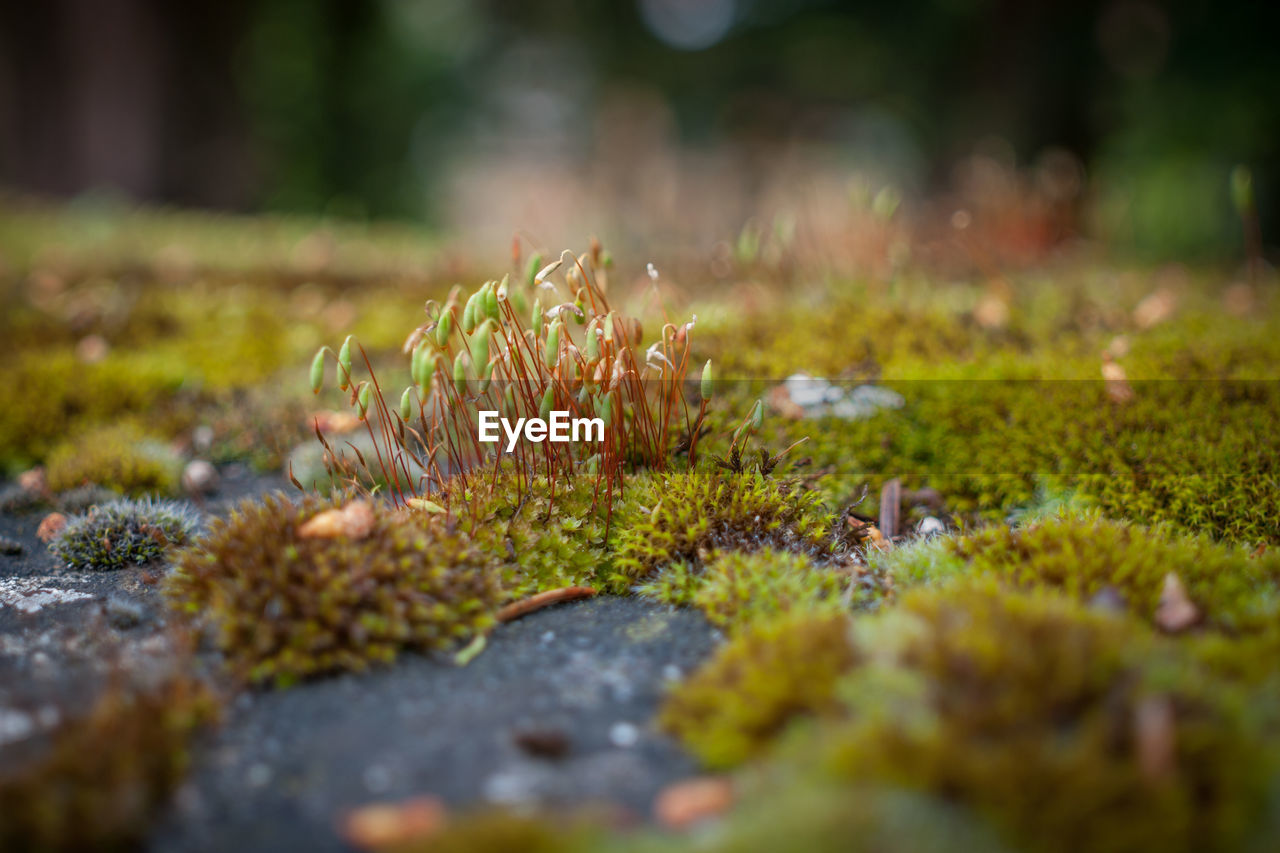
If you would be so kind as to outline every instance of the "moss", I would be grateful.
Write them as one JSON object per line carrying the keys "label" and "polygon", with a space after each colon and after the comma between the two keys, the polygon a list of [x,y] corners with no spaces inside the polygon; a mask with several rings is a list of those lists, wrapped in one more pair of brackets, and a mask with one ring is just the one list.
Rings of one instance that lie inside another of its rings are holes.
{"label": "moss", "polygon": [[878,598],[881,591],[873,585],[858,583],[863,578],[853,570],[819,567],[810,557],[767,549],[750,553],[731,551],[715,554],[702,573],[693,572],[686,564],[679,563],[659,571],[655,577],[639,587],[639,592],[672,604],[697,606],[719,628],[735,630],[792,613],[833,614],[869,604]]}
{"label": "moss", "polygon": [[754,471],[740,473],[698,471],[657,476],[632,486],[615,521],[618,529],[612,585],[618,590],[649,578],[659,569],[683,561],[701,570],[715,550],[755,551],[767,547],[815,556],[830,554],[834,547],[830,514],[824,511],[817,495],[792,482],[772,479]]}
{"label": "moss", "polygon": [[500,580],[485,556],[439,518],[413,517],[373,503],[371,527],[364,535],[303,536],[301,525],[339,504],[337,499],[304,498],[295,503],[280,494],[238,504],[227,518],[214,520],[207,535],[175,557],[175,570],[165,582],[166,593],[178,611],[207,620],[217,631],[218,641],[234,674],[254,682],[272,681],[283,687],[301,678],[345,670],[363,670],[371,664],[390,662],[401,651],[443,649],[488,627],[501,596]]}
{"label": "moss", "polygon": [[519,598],[545,590],[568,586],[599,586],[610,558],[605,541],[606,511],[603,495],[597,501],[592,482],[586,477],[558,483],[554,491],[546,477],[538,476],[524,483],[519,497],[511,470],[505,468],[495,481],[475,483],[475,494],[463,510],[463,524],[480,549],[502,561],[504,586],[508,597]]}
{"label": "moss", "polygon": [[46,466],[49,488],[56,493],[88,484],[95,484],[129,495],[157,493],[172,494],[177,490],[182,464],[179,456],[162,441],[146,436],[134,427],[122,424],[88,430],[54,448],[47,459]]}
{"label": "moss", "polygon": [[97,364],[81,364],[70,351],[40,352],[19,352],[6,371],[6,381],[0,385],[0,465],[12,472],[41,460],[78,427],[101,424],[128,413],[154,410],[162,400],[176,391],[183,381],[181,370],[172,364],[144,363],[133,357],[113,359]]}
{"label": "moss", "polygon": [[752,626],[717,651],[714,657],[668,696],[660,713],[660,724],[684,743],[706,766],[731,767],[761,753],[796,717],[836,713],[841,707],[835,690],[838,680],[855,662],[847,617],[798,612],[782,619]]}
{"label": "moss", "polygon": [[1156,612],[1166,575],[1172,571],[1182,581],[1192,602],[1200,608],[1208,625],[1229,632],[1255,631],[1274,624],[1280,614],[1280,554],[1273,550],[1256,557],[1247,548],[1212,543],[1207,537],[1166,536],[1161,532],[1095,517],[1086,519],[1053,519],[1020,528],[993,526],[949,543],[949,551],[967,562],[968,573],[990,574],[1020,586],[1046,586],[1060,589],[1079,600],[1087,600],[1107,587],[1114,588],[1137,616],[1150,619]]}
{"label": "moss", "polygon": [[123,499],[92,507],[85,514],[73,517],[49,545],[51,551],[66,567],[77,570],[113,570],[131,566],[141,566],[161,558],[173,548],[185,545],[195,534],[199,526],[199,518],[187,505],[169,501],[137,500]]}
{"label": "moss", "polygon": [[725,826],[680,844],[665,836],[649,847],[624,848],[642,850],[695,849],[717,853],[772,853],[776,851],[805,851],[815,853],[999,853],[1007,849],[987,826],[969,811],[940,797],[915,792],[868,786],[853,788],[801,778],[788,778],[783,786],[753,792],[727,816]]}
{"label": "moss", "polygon": [[1087,610],[1053,593],[1009,593],[989,583],[917,591],[905,595],[894,611],[860,624],[856,639],[862,662],[840,687],[850,722],[837,724],[809,745],[834,778],[898,786],[940,795],[975,809],[1020,848],[1038,850],[1229,849],[1240,845],[1263,812],[1276,754],[1251,715],[1249,694],[1214,679],[1139,624],[1120,616]]}
{"label": "moss", "polygon": [[23,764],[9,766],[0,776],[0,847],[7,851],[38,850],[42,851],[117,850],[134,849],[142,843],[151,820],[156,817],[188,767],[188,744],[195,729],[215,717],[216,703],[205,687],[184,677],[173,677],[147,690],[111,685],[84,714],[65,722],[51,733],[49,745]]}

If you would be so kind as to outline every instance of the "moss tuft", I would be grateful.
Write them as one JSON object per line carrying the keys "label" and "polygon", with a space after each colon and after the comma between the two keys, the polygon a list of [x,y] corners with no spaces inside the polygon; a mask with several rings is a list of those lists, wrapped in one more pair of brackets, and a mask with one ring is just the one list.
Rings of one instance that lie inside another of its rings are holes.
{"label": "moss tuft", "polygon": [[1049,586],[1085,601],[1108,587],[1115,589],[1134,613],[1149,620],[1156,612],[1166,574],[1175,573],[1210,626],[1231,632],[1257,630],[1275,623],[1280,613],[1280,553],[1271,551],[1256,557],[1243,547],[1215,544],[1206,537],[1169,537],[1147,528],[1095,518],[1052,519],[1020,528],[994,526],[948,543],[951,553],[968,562],[968,572],[991,574],[1021,587]]}
{"label": "moss tuft", "polygon": [[50,549],[65,566],[77,570],[114,570],[132,566],[140,566],[161,558],[172,548],[185,545],[199,528],[199,518],[186,504],[170,501],[154,501],[148,498],[140,500],[122,499],[92,507],[84,514],[72,518],[65,527],[49,544]]}
{"label": "moss tuft", "polygon": [[829,773],[848,782],[885,784],[940,795],[975,809],[1020,849],[1188,850],[1236,848],[1263,811],[1275,756],[1251,715],[1248,695],[1214,679],[1177,653],[1177,647],[1126,617],[1091,611],[1052,592],[1015,593],[988,582],[909,592],[894,610],[860,624],[856,634],[862,662],[840,687],[850,722],[838,723],[810,744]]}
{"label": "moss tuft", "polygon": [[56,493],[91,484],[99,485],[117,492],[136,496],[149,493],[171,494],[176,492],[181,471],[181,459],[164,442],[147,437],[126,424],[92,429],[60,444],[49,454],[46,467],[49,488]]}
{"label": "moss tuft", "polygon": [[863,578],[852,570],[821,567],[807,556],[767,548],[753,553],[731,551],[714,554],[703,573],[694,572],[684,562],[662,569],[650,580],[640,586],[639,592],[672,604],[697,606],[718,627],[732,631],[791,613],[835,614],[860,605],[865,606],[878,598],[879,588],[859,582]]}
{"label": "moss tuft", "polygon": [[177,610],[209,620],[234,673],[249,680],[287,686],[298,679],[343,670],[363,670],[371,664],[391,662],[400,650],[441,650],[488,627],[501,596],[500,580],[486,557],[438,517],[413,517],[377,504],[371,505],[372,527],[362,536],[304,536],[299,528],[322,512],[337,507],[336,499],[304,498],[295,503],[278,493],[261,500],[243,500],[226,519],[213,520],[208,534],[175,557],[175,570],[166,581],[166,593]]}
{"label": "moss tuft", "polygon": [[509,469],[504,469],[491,488],[487,482],[475,484],[480,495],[469,502],[463,513],[464,524],[479,549],[503,561],[503,581],[507,596],[518,598],[561,586],[597,586],[603,567],[609,564],[604,538],[606,520],[603,496],[597,505],[592,482],[585,478],[559,482],[553,492],[546,477],[535,477],[523,483],[520,491]]}
{"label": "moss tuft", "polygon": [[677,736],[706,765],[720,768],[734,766],[762,752],[797,716],[839,712],[836,683],[855,663],[849,620],[843,616],[819,616],[797,612],[789,617],[750,627],[718,651],[712,659],[668,696],[660,715],[661,725]]}
{"label": "moss tuft", "polygon": [[651,577],[657,570],[684,561],[700,571],[718,550],[754,551],[769,548],[814,556],[828,555],[833,549],[831,518],[822,507],[818,495],[791,482],[775,480],[757,472],[733,473],[698,471],[657,476],[633,485],[615,519],[618,532],[612,586],[620,590]]}

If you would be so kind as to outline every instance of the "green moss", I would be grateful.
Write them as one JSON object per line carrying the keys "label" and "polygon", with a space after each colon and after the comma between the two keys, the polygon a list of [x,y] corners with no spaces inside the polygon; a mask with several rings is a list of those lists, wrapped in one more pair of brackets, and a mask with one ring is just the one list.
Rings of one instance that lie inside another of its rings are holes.
{"label": "green moss", "polygon": [[502,561],[504,587],[508,597],[519,598],[545,590],[568,586],[597,586],[600,582],[610,559],[605,540],[606,508],[603,494],[597,498],[590,478],[558,482],[554,492],[547,478],[540,476],[522,484],[520,491],[510,470],[505,468],[495,481],[476,483],[474,495],[462,512],[463,524],[480,549]]}
{"label": "green moss", "polygon": [[390,845],[379,849],[381,853],[516,853],[568,853],[598,849],[598,833],[581,819],[573,818],[554,820],[550,817],[517,814],[507,811],[490,811],[469,814],[448,822],[443,830],[421,841]]}
{"label": "green moss", "polygon": [[741,474],[697,471],[662,475],[632,485],[615,521],[618,530],[612,585],[619,590],[646,579],[661,568],[684,562],[701,569],[716,550],[755,551],[766,547],[816,556],[830,554],[833,548],[831,517],[823,508],[817,495],[792,482],[772,479],[752,470]]}
{"label": "green moss", "polygon": [[1019,586],[1046,586],[1060,589],[1079,600],[1087,600],[1108,586],[1119,592],[1134,614],[1150,620],[1156,612],[1166,575],[1174,572],[1183,583],[1192,602],[1200,608],[1208,625],[1229,632],[1255,631],[1275,623],[1280,613],[1280,554],[1272,550],[1255,558],[1245,547],[1216,544],[1207,538],[1169,537],[1159,531],[1094,517],[1089,519],[1052,519],[1021,528],[993,526],[949,543],[949,551],[967,562],[967,572],[978,574],[988,573]]}
{"label": "green moss", "polygon": [[188,743],[195,729],[215,717],[216,704],[204,686],[183,677],[174,677],[144,691],[116,685],[109,687],[86,713],[62,724],[51,734],[48,746],[29,760],[0,771],[0,848],[7,850],[73,851],[134,849],[142,844],[151,821],[157,816],[188,766]]}
{"label": "green moss", "polygon": [[829,774],[851,782],[888,784],[942,795],[977,810],[1018,847],[1037,850],[1228,849],[1239,845],[1262,814],[1276,754],[1250,712],[1250,695],[1215,680],[1141,626],[1122,617],[1091,611],[1051,593],[1016,594],[986,583],[908,593],[893,612],[860,624],[856,639],[862,662],[841,686],[850,722],[835,725],[810,745]]}
{"label": "green moss", "polygon": [[649,850],[695,849],[717,853],[773,853],[777,851],[805,851],[809,853],[999,853],[1007,849],[989,827],[969,811],[940,797],[915,792],[868,786],[853,788],[801,778],[787,778],[783,784],[751,792],[727,817],[726,824],[717,831],[696,835],[680,844],[667,836],[648,847],[638,846],[624,849]]}
{"label": "green moss", "polygon": [[92,365],[81,364],[70,351],[51,352],[20,352],[6,370],[6,379],[0,386],[0,464],[11,472],[39,461],[76,429],[106,422],[126,414],[152,410],[164,398],[177,390],[183,379],[180,369],[171,364],[146,364],[128,357]]}
{"label": "green moss", "polygon": [[404,649],[428,651],[445,648],[488,627],[501,594],[499,579],[486,557],[439,518],[414,517],[371,503],[372,525],[364,536],[309,537],[299,534],[304,523],[339,504],[335,499],[304,498],[295,503],[280,494],[241,502],[226,519],[214,519],[206,536],[176,556],[174,572],[166,579],[165,590],[177,610],[210,622],[233,673],[254,682],[272,681],[283,687],[301,678],[388,662]]}
{"label": "green moss", "polygon": [[859,583],[864,578],[853,570],[819,567],[809,556],[767,549],[750,553],[731,551],[714,554],[702,573],[694,572],[684,562],[667,567],[639,587],[638,592],[672,604],[697,606],[719,628],[735,630],[791,613],[832,614],[844,612],[852,607],[865,606],[878,598],[881,591],[872,584]]}
{"label": "green moss", "polygon": [[161,558],[172,549],[186,544],[194,535],[199,526],[198,516],[186,505],[170,501],[134,500],[125,499],[92,507],[85,514],[73,517],[49,544],[50,549],[65,567],[77,570],[110,570],[143,565]]}
{"label": "green moss", "polygon": [[750,627],[717,651],[714,657],[669,695],[659,715],[662,726],[677,736],[705,764],[712,767],[731,767],[761,753],[796,717],[836,713],[840,707],[835,688],[840,676],[852,667],[855,660],[847,617],[796,613],[782,619]]}
{"label": "green moss", "polygon": [[60,492],[91,483],[126,494],[135,495],[154,493],[171,494],[177,490],[181,469],[181,458],[163,441],[144,436],[138,429],[126,424],[88,430],[54,448],[46,462],[47,481],[51,491]]}

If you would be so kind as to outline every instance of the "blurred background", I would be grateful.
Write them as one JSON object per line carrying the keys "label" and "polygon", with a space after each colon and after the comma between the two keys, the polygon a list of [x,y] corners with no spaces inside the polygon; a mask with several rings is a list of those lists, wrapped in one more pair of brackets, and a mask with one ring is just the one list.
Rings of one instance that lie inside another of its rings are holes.
{"label": "blurred background", "polygon": [[860,215],[910,216],[922,252],[947,241],[928,237],[972,228],[1004,262],[1034,261],[1083,238],[1137,258],[1218,261],[1240,257],[1247,229],[1233,213],[1229,175],[1238,164],[1250,168],[1264,236],[1272,234],[1280,169],[1280,4],[1183,0],[903,0],[887,3],[822,0],[135,0],[43,0],[0,6],[0,183],[11,194],[93,199],[116,198],[220,210],[301,213],[347,220],[392,219],[424,224],[492,253],[518,232],[541,246],[579,245],[591,233],[622,249],[672,245],[700,252],[798,232],[821,246],[824,230],[846,230]]}

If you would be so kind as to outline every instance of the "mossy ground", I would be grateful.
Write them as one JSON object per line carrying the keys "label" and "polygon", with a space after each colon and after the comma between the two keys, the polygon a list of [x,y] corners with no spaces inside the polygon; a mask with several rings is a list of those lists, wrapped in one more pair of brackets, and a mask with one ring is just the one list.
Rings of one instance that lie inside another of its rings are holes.
{"label": "mossy ground", "polygon": [[[334,595],[275,561],[266,576],[238,557],[243,576],[219,576],[199,549],[183,559],[181,604],[222,622],[225,652],[248,679],[286,681],[388,659],[403,647],[437,647],[482,628],[500,603],[559,586],[586,585],[701,608],[730,638],[720,653],[673,692],[661,719],[707,766],[740,772],[747,802],[698,846],[726,850],[772,849],[767,839],[820,841],[828,829],[867,839],[868,849],[923,849],[946,831],[976,849],[1270,849],[1280,838],[1280,681],[1274,663],[1280,647],[1280,375],[1280,300],[1273,281],[1245,283],[1217,271],[1119,269],[1078,258],[1049,269],[953,283],[908,270],[891,280],[769,280],[702,297],[692,338],[695,359],[713,359],[720,380],[695,471],[677,453],[666,471],[632,471],[608,512],[587,483],[538,481],[463,494],[438,532],[456,553],[424,564],[433,584],[467,566],[491,579],[467,595],[468,614],[418,613],[432,630],[415,634],[412,604],[397,605],[398,573],[378,571],[365,638],[325,621]],[[11,343],[10,368],[0,389],[0,466],[11,472],[42,462],[59,483],[95,482],[122,492],[172,489],[172,478],[83,437],[150,436],[176,451],[278,466],[319,409],[345,405],[336,392],[317,401],[306,389],[306,359],[321,342],[355,330],[375,359],[403,370],[404,315],[453,284],[402,236],[275,223],[270,238],[244,244],[252,225],[145,216],[132,243],[119,229],[40,212],[6,219],[2,331]],[[797,370],[850,386],[870,381],[900,393],[904,404],[859,419],[810,415],[778,394],[780,381]],[[765,420],[750,442],[775,453],[804,437],[773,473],[723,471],[712,464],[757,398],[765,400]],[[881,487],[890,480],[938,500],[902,504],[902,538],[890,549],[871,547],[851,518],[878,516]],[[1199,618],[1172,631],[1156,618],[1168,576],[1176,577]],[[445,520],[382,521],[395,558]],[[257,630],[264,607],[288,605],[295,631],[283,640]],[[303,520],[278,502],[257,534],[291,533]],[[334,560],[332,575],[385,560],[354,546]],[[949,531],[926,542],[911,532],[925,514],[944,520]],[[678,838],[610,838],[622,848],[680,845]],[[556,836],[535,826],[526,835],[542,845]],[[250,546],[224,534],[223,553]]]}

